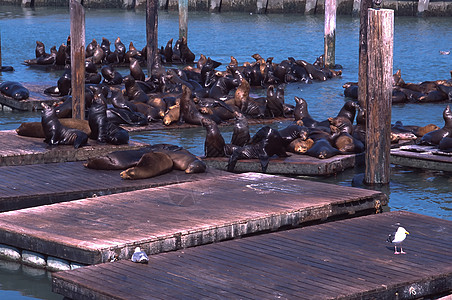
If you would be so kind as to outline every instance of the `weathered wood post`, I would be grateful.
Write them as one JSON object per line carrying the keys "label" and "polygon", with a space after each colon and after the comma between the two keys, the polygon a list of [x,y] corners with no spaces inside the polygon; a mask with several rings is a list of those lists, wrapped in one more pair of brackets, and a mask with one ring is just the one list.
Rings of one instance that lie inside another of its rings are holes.
{"label": "weathered wood post", "polygon": [[2,53],[1,48],[1,30],[0,32],[0,71],[2,68],[2,60],[1,51]]}
{"label": "weathered wood post", "polygon": [[179,0],[178,4],[179,14],[179,37],[181,40],[184,36],[187,40],[188,22],[188,0]]}
{"label": "weathered wood post", "polygon": [[72,106],[72,118],[77,119],[85,119],[85,14],[83,6],[78,2],[74,0],[70,0],[70,18],[71,22],[70,26],[71,48],[71,84]]}
{"label": "weathered wood post", "polygon": [[366,105],[367,85],[367,38],[368,16],[368,9],[372,7],[372,0],[361,0],[360,5],[360,19],[359,42],[359,54],[358,89],[358,101],[361,107],[365,109],[367,104]]}
{"label": "weathered wood post", "polygon": [[147,0],[146,3],[146,49],[147,57],[146,55],[148,76],[151,76],[152,65],[154,64],[154,60],[158,50],[158,0]]}
{"label": "weathered wood post", "polygon": [[324,61],[325,67],[330,68],[334,68],[335,64],[335,42],[336,20],[336,0],[325,0],[325,10],[324,33]]}
{"label": "weathered wood post", "polygon": [[387,9],[368,9],[368,33],[367,44],[368,48],[367,63],[367,98],[366,133],[365,174],[364,183],[369,184],[388,184],[390,180],[390,146],[391,118],[393,75],[393,42],[394,20],[394,11]]}

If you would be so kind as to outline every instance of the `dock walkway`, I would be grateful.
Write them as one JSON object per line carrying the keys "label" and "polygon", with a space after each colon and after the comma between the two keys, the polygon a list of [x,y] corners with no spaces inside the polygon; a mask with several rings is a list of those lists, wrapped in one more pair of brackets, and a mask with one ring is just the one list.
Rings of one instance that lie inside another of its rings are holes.
{"label": "dock walkway", "polygon": [[387,203],[387,196],[383,193],[375,191],[270,175],[253,173],[243,173],[211,178],[203,180],[116,194],[6,212],[2,213],[0,220],[0,241],[7,245],[83,264],[95,264],[109,261],[116,256],[121,259],[130,257],[135,247],[139,246],[152,254],[211,243],[265,231],[325,220],[329,218],[349,217],[355,215],[374,213]]}
{"label": "dock walkway", "polygon": [[[148,265],[132,263],[128,260],[85,267],[71,271],[53,273],[53,291],[73,299],[208,299],[212,298],[237,299],[413,299],[452,291],[452,222],[408,212],[389,212],[261,235],[151,256]],[[385,241],[389,233],[395,231],[394,224],[400,222],[410,233],[404,244],[405,255],[393,255],[394,247]]]}
{"label": "dock walkway", "polygon": [[89,197],[93,197],[172,184],[195,181],[224,175],[229,173],[219,170],[208,168],[205,173],[195,174],[187,174],[182,171],[174,170],[156,177],[138,180],[123,180],[120,176],[121,170],[97,170],[84,167],[82,162],[68,162],[66,163],[55,163],[18,166],[6,166],[0,167],[0,181],[2,185],[0,189],[0,212],[44,205]]}

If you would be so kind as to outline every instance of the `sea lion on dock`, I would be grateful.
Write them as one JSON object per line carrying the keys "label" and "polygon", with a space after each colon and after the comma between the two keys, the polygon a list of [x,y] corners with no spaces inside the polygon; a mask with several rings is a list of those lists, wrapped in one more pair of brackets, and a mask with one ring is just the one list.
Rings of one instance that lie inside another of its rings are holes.
{"label": "sea lion on dock", "polygon": [[88,135],[84,132],[80,130],[66,127],[67,126],[63,126],[57,117],[54,107],[49,106],[45,103],[41,103],[43,110],[41,114],[41,123],[45,138],[44,142],[51,146],[62,145],[73,145],[75,149],[87,144],[88,139]]}
{"label": "sea lion on dock", "polygon": [[126,92],[127,98],[128,96],[129,101],[140,102],[141,102],[145,103],[149,101],[149,97],[137,83],[133,76],[132,75],[128,75],[123,78],[123,82],[125,86]]}
{"label": "sea lion on dock", "polygon": [[300,138],[305,141],[308,137],[309,133],[308,127],[302,126],[298,124],[291,124],[284,128],[280,130],[279,131],[279,135],[280,134],[284,142],[285,146],[287,146],[294,140]]}
{"label": "sea lion on dock", "polygon": [[186,175],[187,174],[202,173],[206,171],[207,167],[207,166],[204,161],[201,161],[203,160],[197,158],[197,159],[191,162],[185,170]]}
{"label": "sea lion on dock", "polygon": [[332,157],[341,153],[338,149],[332,146],[328,140],[324,138],[321,138],[316,140],[312,146],[306,153],[307,155],[321,159],[324,159]]}
{"label": "sea lion on dock", "polygon": [[118,85],[122,83],[123,83],[123,76],[118,72],[111,66],[109,65],[105,65],[107,66],[102,67],[101,71],[102,77],[103,75],[104,80],[103,82],[108,85]]}
{"label": "sea lion on dock", "polygon": [[202,125],[201,121],[205,118],[199,111],[193,102],[191,90],[184,84],[182,87],[182,95],[180,101],[180,109],[179,124],[184,122],[189,124]]}
{"label": "sea lion on dock", "polygon": [[24,100],[29,98],[29,90],[22,85],[21,83],[13,81],[6,81],[0,84],[0,92],[5,95],[10,97],[16,100]]}
{"label": "sea lion on dock", "polygon": [[135,80],[144,81],[145,81],[145,75],[142,69],[138,60],[134,58],[130,58],[130,62],[129,66],[130,74]]}
{"label": "sea lion on dock", "polygon": [[224,157],[225,153],[224,151],[225,143],[224,139],[221,134],[217,125],[214,121],[208,118],[202,118],[201,122],[206,129],[206,134],[205,143],[204,147],[205,157]]}
{"label": "sea lion on dock", "polygon": [[151,151],[150,147],[145,147],[140,149],[128,150],[115,151],[105,155],[92,158],[89,158],[85,164],[83,165],[87,168],[101,170],[124,170],[132,167],[136,165],[139,161],[143,155]]}
{"label": "sea lion on dock", "polygon": [[249,96],[250,90],[250,85],[246,79],[242,78],[239,85],[236,90],[234,96],[234,104],[239,108],[242,113],[246,112],[248,105]]}
{"label": "sea lion on dock", "polygon": [[314,143],[315,142],[311,139],[310,138],[306,139],[300,138],[295,138],[286,148],[286,150],[289,152],[299,154],[304,154],[311,148]]}
{"label": "sea lion on dock", "polygon": [[[40,138],[46,138],[42,126],[42,122],[24,122],[16,129],[16,133],[21,136],[33,137]],[[89,136],[90,134],[90,130],[89,125],[87,120],[82,120],[70,118],[58,118],[61,124],[66,127],[80,130],[84,132]]]}
{"label": "sea lion on dock", "polygon": [[236,120],[234,124],[233,132],[231,140],[231,144],[238,146],[243,146],[250,141],[251,138],[248,123],[246,116],[239,112],[235,112],[234,114]]}
{"label": "sea lion on dock", "polygon": [[445,137],[443,138],[442,138],[438,146],[438,149],[444,152],[450,153],[451,151],[452,153],[452,137]]}
{"label": "sea lion on dock", "polygon": [[171,171],[173,167],[173,161],[167,154],[160,152],[152,152],[152,151],[143,155],[140,159],[136,166],[129,168],[124,171],[120,173],[121,179],[142,179],[154,177]]}
{"label": "sea lion on dock", "polygon": [[438,145],[443,137],[450,137],[452,134],[452,112],[449,105],[447,105],[447,106],[443,112],[443,118],[445,122],[445,125],[441,128],[437,130],[432,131],[426,134],[421,138],[420,143],[422,145]]}

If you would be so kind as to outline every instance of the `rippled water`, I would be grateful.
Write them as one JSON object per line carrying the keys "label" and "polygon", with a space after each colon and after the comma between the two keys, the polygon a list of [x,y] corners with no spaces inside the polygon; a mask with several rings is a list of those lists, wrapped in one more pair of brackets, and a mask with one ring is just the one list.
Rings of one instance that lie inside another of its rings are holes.
{"label": "rippled water", "polygon": [[[189,13],[188,38],[189,46],[196,55],[203,54],[225,64],[229,63],[231,54],[241,63],[254,60],[251,55],[259,52],[264,58],[273,56],[276,63],[290,56],[312,62],[323,52],[323,16],[284,15],[280,14],[264,15],[232,13],[213,14],[207,13]],[[47,7],[33,10],[16,7],[0,6],[0,23],[3,65],[12,65],[17,71],[10,73],[0,73],[0,81],[40,82],[46,87],[55,84],[62,72],[45,72],[29,68],[21,64],[24,60],[33,58],[36,40],[43,41],[47,51],[54,45],[58,46],[65,42],[70,30],[69,13],[67,9]],[[427,80],[449,79],[452,68],[452,55],[440,55],[438,50],[452,50],[452,18],[427,18],[397,17],[395,21],[394,44],[394,71],[401,68],[403,79],[407,82],[419,82]],[[301,96],[308,101],[310,114],[319,121],[335,115],[344,103],[342,83],[358,80],[358,42],[359,18],[338,16],[336,35],[336,63],[343,65],[343,76],[326,82],[309,84],[291,84],[286,86],[285,95],[286,102],[294,104],[294,96]],[[391,166],[391,183],[382,190],[390,196],[389,209],[409,211],[452,220],[451,173],[420,170]],[[132,41],[138,50],[145,46],[145,11],[99,10],[86,10],[86,34],[87,44],[94,38],[100,42],[103,36],[113,41],[119,36],[126,46]],[[26,268],[0,265],[0,298],[17,299],[38,298],[43,299],[62,298],[50,292],[50,282],[46,274],[30,275]],[[205,133],[203,128],[130,134],[133,139],[153,143],[173,143],[184,147],[196,154],[202,155]],[[448,103],[433,104],[415,104],[393,105],[392,122],[399,120],[406,124],[422,126],[431,123],[443,126],[442,113]],[[164,45],[171,38],[178,39],[178,15],[173,12],[159,12],[159,46]],[[15,129],[23,122],[40,120],[39,113],[0,111],[0,130]],[[306,178],[349,186],[355,173],[364,172],[360,167],[326,178]],[[221,127],[226,142],[231,138],[231,129]],[[254,94],[263,94],[263,90],[253,90]],[[254,126],[251,131],[255,131],[260,127]],[[285,124],[273,124],[278,127]]]}

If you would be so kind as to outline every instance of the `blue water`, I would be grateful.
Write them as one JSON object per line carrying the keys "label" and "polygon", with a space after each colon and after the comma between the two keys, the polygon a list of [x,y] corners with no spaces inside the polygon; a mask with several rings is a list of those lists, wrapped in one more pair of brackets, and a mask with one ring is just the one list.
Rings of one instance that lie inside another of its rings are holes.
{"label": "blue water", "polygon": [[[228,65],[231,54],[241,63],[255,60],[250,56],[257,52],[265,58],[272,55],[277,63],[290,56],[312,62],[323,52],[323,16],[284,15],[280,14],[265,15],[233,13],[212,14],[208,13],[189,13],[188,34],[188,45],[198,57],[202,54]],[[40,82],[46,87],[55,84],[62,72],[45,72],[29,68],[21,64],[24,60],[33,58],[36,40],[43,41],[48,52],[52,45],[58,46],[65,42],[70,30],[69,13],[67,9],[49,7],[32,9],[2,6],[0,10],[0,23],[3,65],[12,65],[17,71],[0,74],[0,81]],[[452,18],[430,18],[396,17],[394,28],[394,71],[401,69],[403,79],[407,82],[419,82],[428,80],[449,79],[452,68],[452,55],[440,55],[439,50],[452,50]],[[342,85],[347,81],[358,81],[358,42],[359,18],[338,16],[336,35],[336,63],[343,65],[343,76],[320,83],[306,84],[290,84],[285,87],[285,102],[294,104],[294,96],[300,96],[308,101],[310,114],[315,118],[321,120],[335,115],[345,102]],[[452,215],[451,173],[391,166],[391,184],[381,189],[390,197],[389,210],[405,210],[450,220]],[[100,42],[104,36],[113,42],[118,35],[127,46],[132,41],[138,50],[145,46],[145,12],[129,10],[91,10],[86,11],[86,34],[87,44],[94,38]],[[27,267],[0,264],[0,299],[48,299],[61,297],[50,292],[51,286],[48,274],[40,272],[31,276]],[[184,130],[175,130],[132,134],[133,139],[153,143],[172,143],[185,147],[195,154],[202,155],[205,133],[203,128]],[[433,104],[416,104],[394,105],[392,111],[392,122],[399,120],[406,124],[422,126],[431,123],[443,126],[442,113],[448,103]],[[175,12],[163,12],[159,13],[159,46],[164,45],[171,38],[178,39],[178,16]],[[23,122],[40,120],[39,113],[0,111],[0,130],[15,129]],[[352,177],[364,170],[355,168],[327,178],[307,178],[351,187]],[[231,138],[231,129],[221,127],[226,142]],[[263,94],[264,90],[253,90],[253,94]],[[251,131],[256,131],[259,127],[254,126]],[[279,127],[285,124],[274,124]]]}

